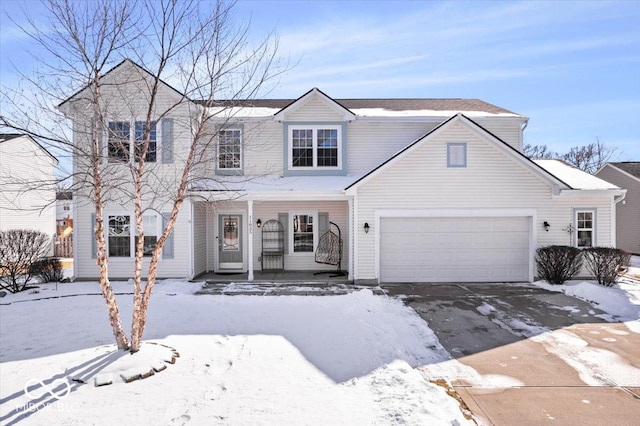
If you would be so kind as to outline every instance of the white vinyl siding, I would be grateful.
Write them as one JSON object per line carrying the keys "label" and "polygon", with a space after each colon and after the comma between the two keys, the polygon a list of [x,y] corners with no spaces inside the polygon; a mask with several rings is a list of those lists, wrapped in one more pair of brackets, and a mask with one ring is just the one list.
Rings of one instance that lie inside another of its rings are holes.
{"label": "white vinyl siding", "polygon": [[[479,137],[462,123],[454,123],[441,134],[425,143],[359,188],[356,201],[358,252],[356,280],[369,280],[375,278],[376,265],[375,226],[376,211],[404,209],[428,210],[447,209],[478,211],[485,209],[535,209],[537,218],[533,225],[537,246],[556,244],[571,245],[571,236],[563,229],[573,222],[573,207],[578,206],[591,206],[598,209],[598,224],[596,236],[599,245],[611,245],[611,199],[603,197],[582,199],[578,197],[553,197],[550,185],[523,165],[514,162],[513,158],[489,141]],[[451,169],[446,167],[446,144],[467,140],[467,154],[474,161],[462,169]],[[365,234],[362,225],[366,221],[373,227],[369,234]],[[548,221],[551,226],[549,233],[543,230],[543,221]]]}
{"label": "white vinyl siding", "polygon": [[51,236],[55,235],[56,217],[56,202],[55,173],[56,161],[39,146],[28,137],[18,137],[0,143],[0,230],[19,229],[33,229]]}
{"label": "white vinyl siding", "polygon": [[[77,278],[84,279],[96,279],[99,274],[92,248],[94,241],[91,216],[94,212],[93,205],[86,203],[78,203],[74,223],[74,262],[77,269]],[[189,278],[191,261],[190,256],[191,250],[189,246],[191,227],[189,222],[191,208],[189,203],[185,203],[179,215],[174,228],[173,237],[174,258],[161,258],[158,263],[158,278]],[[109,263],[109,273],[112,280],[133,278],[134,266],[134,257],[111,257]],[[132,211],[122,210],[114,211],[115,207],[107,205],[107,216],[117,213],[128,214],[132,217],[132,226],[135,227]],[[147,273],[150,257],[146,256],[143,262],[143,277]],[[158,215],[158,232],[161,232],[162,221]],[[164,211],[170,211],[169,206],[165,206]],[[105,220],[105,229],[108,224]]]}
{"label": "white vinyl siding", "polygon": [[286,115],[287,121],[344,121],[344,114],[337,111],[338,106],[330,105],[319,97],[315,96],[312,96],[303,104]]}
{"label": "white vinyl siding", "polygon": [[194,275],[201,274],[207,270],[207,203],[198,202],[193,204],[193,245],[194,267]]}

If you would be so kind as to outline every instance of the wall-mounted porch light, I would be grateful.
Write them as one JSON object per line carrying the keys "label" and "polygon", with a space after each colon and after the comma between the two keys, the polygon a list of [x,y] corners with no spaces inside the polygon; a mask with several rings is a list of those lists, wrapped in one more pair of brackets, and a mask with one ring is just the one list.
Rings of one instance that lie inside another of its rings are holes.
{"label": "wall-mounted porch light", "polygon": [[364,224],[364,229],[365,233],[368,233],[370,228],[369,224],[366,221]]}
{"label": "wall-mounted porch light", "polygon": [[544,221],[543,224],[543,226],[546,232],[549,232],[550,227],[550,223],[549,225],[548,221]]}
{"label": "wall-mounted porch light", "polygon": [[261,219],[257,219],[256,226],[257,224],[257,228],[261,228],[262,223]]}

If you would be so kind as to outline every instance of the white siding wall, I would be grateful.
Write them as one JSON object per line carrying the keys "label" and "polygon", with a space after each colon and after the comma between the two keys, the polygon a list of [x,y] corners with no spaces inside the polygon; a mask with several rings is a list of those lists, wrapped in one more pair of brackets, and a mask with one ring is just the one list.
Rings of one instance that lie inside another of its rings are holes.
{"label": "white siding wall", "polygon": [[316,96],[312,96],[301,106],[286,114],[286,121],[340,121],[344,119],[344,115],[340,113],[335,109],[340,107],[338,106],[334,107],[329,105],[318,97]]}
{"label": "white siding wall", "polygon": [[[573,222],[573,207],[597,208],[597,219],[598,231],[596,236],[598,245],[610,245],[611,227],[610,197],[577,199],[561,198],[552,199],[551,187],[484,139],[480,139],[465,126],[458,122],[440,135],[419,148],[358,189],[356,204],[358,221],[356,227],[358,242],[358,260],[357,279],[366,280],[375,278],[375,243],[377,231],[375,227],[375,211],[383,209],[397,210],[458,209],[537,209],[537,221],[533,224],[536,229],[538,246],[569,243],[569,235],[562,229]],[[467,142],[468,168],[446,168],[446,142]],[[368,235],[364,233],[361,225],[367,221],[372,228]],[[543,230],[542,223],[546,220],[552,225],[548,233]]]}
{"label": "white siding wall", "polygon": [[194,228],[193,243],[194,269],[194,276],[203,273],[207,270],[207,204],[202,202],[193,203],[193,230]]}
{"label": "white siding wall", "polygon": [[[74,257],[77,270],[77,278],[81,279],[94,278],[98,277],[99,273],[95,257],[92,256],[92,241],[94,237],[92,227],[92,214],[95,210],[91,204],[76,204],[76,220],[74,220]],[[190,223],[190,203],[185,203],[178,217],[173,231],[174,257],[170,259],[159,259],[157,278],[188,278],[190,274],[190,243],[191,228]],[[111,279],[128,279],[133,277],[134,267],[133,258],[126,258],[110,257],[109,262],[109,271]],[[133,208],[123,208],[118,206],[108,205],[105,211],[106,215],[115,214],[126,214],[133,215]],[[146,276],[149,258],[145,258],[143,269],[143,276]],[[166,206],[161,212],[170,212],[170,206]]]}
{"label": "white siding wall", "polygon": [[55,173],[56,161],[28,137],[18,137],[7,141],[0,142],[0,230],[19,229],[32,229],[40,231],[52,237],[55,233],[56,213],[55,198],[56,194],[55,181]]}
{"label": "white siding wall", "polygon": [[514,118],[500,117],[481,117],[471,119],[520,152],[521,152],[523,144],[522,129],[525,119],[518,117]]}

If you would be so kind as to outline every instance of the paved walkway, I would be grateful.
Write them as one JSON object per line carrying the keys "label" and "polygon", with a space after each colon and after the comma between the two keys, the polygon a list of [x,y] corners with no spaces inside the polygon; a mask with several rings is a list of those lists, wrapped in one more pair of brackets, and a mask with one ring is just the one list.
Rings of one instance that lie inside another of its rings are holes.
{"label": "paved walkway", "polygon": [[[602,313],[590,305],[575,298],[537,288],[495,284],[423,285],[390,285],[382,287],[391,295],[405,295],[405,302],[427,321],[445,349],[461,363],[475,370],[476,376],[461,370],[449,377],[458,393],[482,423],[492,425],[629,425],[640,424],[640,334],[632,333],[623,323],[609,323],[596,316]],[[427,374],[436,372],[427,368]]]}

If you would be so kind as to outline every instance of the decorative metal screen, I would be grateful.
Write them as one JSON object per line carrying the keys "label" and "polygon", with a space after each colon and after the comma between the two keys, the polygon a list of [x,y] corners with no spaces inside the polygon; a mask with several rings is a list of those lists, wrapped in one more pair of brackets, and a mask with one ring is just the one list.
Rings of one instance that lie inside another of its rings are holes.
{"label": "decorative metal screen", "polygon": [[284,229],[281,223],[277,220],[269,220],[262,225],[262,251],[261,256],[262,270],[284,270]]}

